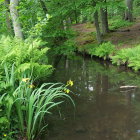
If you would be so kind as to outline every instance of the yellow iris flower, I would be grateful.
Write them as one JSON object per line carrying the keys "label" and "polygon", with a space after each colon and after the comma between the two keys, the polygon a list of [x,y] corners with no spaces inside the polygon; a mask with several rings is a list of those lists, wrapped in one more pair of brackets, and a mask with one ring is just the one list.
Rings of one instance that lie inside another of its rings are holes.
{"label": "yellow iris flower", "polygon": [[68,94],[69,92],[70,94],[70,90],[69,89],[65,89],[64,92]]}
{"label": "yellow iris flower", "polygon": [[8,135],[5,134],[2,136],[6,137]]}
{"label": "yellow iris flower", "polygon": [[32,84],[28,86],[30,87],[28,88],[34,88],[36,86]]}
{"label": "yellow iris flower", "polygon": [[67,80],[67,85],[73,86],[74,84],[75,83],[71,80],[69,80],[68,82]]}
{"label": "yellow iris flower", "polygon": [[30,78],[24,78],[23,77],[22,82],[26,82],[30,80]]}

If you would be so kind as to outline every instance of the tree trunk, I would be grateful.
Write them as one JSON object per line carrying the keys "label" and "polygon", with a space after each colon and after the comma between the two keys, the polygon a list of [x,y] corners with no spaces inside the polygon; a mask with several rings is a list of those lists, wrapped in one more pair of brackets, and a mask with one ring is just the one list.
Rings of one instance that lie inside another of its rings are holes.
{"label": "tree trunk", "polygon": [[74,1],[74,9],[75,7],[74,11],[75,21],[77,25],[78,22],[78,17],[76,4]]}
{"label": "tree trunk", "polygon": [[101,44],[103,40],[102,41],[102,36],[101,35],[99,23],[98,18],[98,11],[95,11],[94,16],[94,22],[96,29],[96,35],[98,43]]}
{"label": "tree trunk", "polygon": [[19,21],[18,12],[17,7],[19,3],[19,0],[10,0],[10,12],[11,16],[14,29],[15,38],[16,37],[22,39],[23,39],[23,35],[21,25]]}
{"label": "tree trunk", "polygon": [[69,18],[65,18],[67,19],[63,20],[64,30],[66,30],[70,28],[71,24],[71,19]]}
{"label": "tree trunk", "polygon": [[[102,8],[100,9],[101,17],[102,33],[103,35],[109,32],[108,19],[107,7],[105,8]],[[106,2],[106,1],[107,0],[103,1]]]}
{"label": "tree trunk", "polygon": [[74,12],[76,24],[78,23],[78,19],[77,12],[75,9]]}
{"label": "tree trunk", "polygon": [[126,6],[127,10],[126,8],[125,15],[125,20],[127,20],[131,22],[133,21],[132,11],[133,9],[133,0],[125,0]]}
{"label": "tree trunk", "polygon": [[6,22],[7,28],[9,35],[13,35],[12,25],[11,25],[10,12],[9,7],[10,1],[8,0],[3,1],[5,2],[6,12]]}
{"label": "tree trunk", "polygon": [[48,9],[47,8],[44,1],[42,0],[40,0],[40,3],[45,14],[45,16],[48,12]]}

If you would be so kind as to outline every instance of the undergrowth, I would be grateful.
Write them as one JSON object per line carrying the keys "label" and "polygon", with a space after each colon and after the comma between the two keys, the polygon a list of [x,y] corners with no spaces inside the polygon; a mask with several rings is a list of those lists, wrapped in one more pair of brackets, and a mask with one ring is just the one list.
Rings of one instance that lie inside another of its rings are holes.
{"label": "undergrowth", "polygon": [[104,60],[109,59],[112,61],[112,64],[120,65],[124,65],[131,68],[136,71],[140,70],[140,45],[137,46],[133,48],[128,48],[117,50],[116,51],[115,45],[114,45],[110,42],[105,42],[100,45],[96,44],[89,44],[84,47],[82,51],[84,51],[92,56],[96,56],[100,58],[103,58]]}
{"label": "undergrowth", "polygon": [[5,140],[4,138],[6,135],[6,139],[12,140],[13,138],[18,137],[15,139],[19,139],[19,137],[23,139],[31,140],[37,138],[37,137],[47,126],[48,125],[44,123],[44,119],[50,114],[52,114],[52,109],[63,103],[66,100],[63,98],[70,99],[74,106],[74,104],[73,100],[71,98],[67,93],[71,92],[70,91],[67,87],[73,85],[73,81],[68,81],[67,85],[66,85],[59,83],[45,83],[38,87],[37,87],[33,84],[33,80],[29,78],[22,78],[21,81],[17,82],[15,81],[14,66],[13,64],[9,74],[6,66],[5,69],[5,84],[10,88],[5,88],[5,93],[3,93],[0,97],[0,112],[2,112],[2,114],[0,114],[0,129],[1,133],[0,135],[0,139]]}
{"label": "undergrowth", "polygon": [[109,22],[109,26],[110,24],[109,28],[112,30],[118,29],[123,27],[127,27],[133,25],[134,23],[124,20],[120,17],[118,16],[119,17],[114,16],[116,17],[110,19]]}
{"label": "undergrowth", "polygon": [[51,65],[48,64],[48,59],[46,54],[49,49],[50,48],[45,47],[45,48],[40,47],[42,46],[42,42],[39,40],[30,40],[28,39],[24,41],[19,40],[8,37],[3,36],[0,40],[0,63],[1,63],[3,67],[5,64],[9,67],[11,67],[14,63],[15,67],[15,72],[17,76],[18,77],[22,77],[20,76],[24,73],[31,75],[33,76],[31,77],[38,79],[49,76],[52,72],[53,69]]}
{"label": "undergrowth", "polygon": [[5,140],[23,139],[30,140],[36,139],[40,134],[47,126],[46,122],[44,121],[47,116],[53,112],[52,109],[57,107],[67,99],[68,99],[75,105],[69,94],[70,91],[67,86],[73,86],[73,81],[69,80],[66,85],[59,83],[45,83],[40,85],[39,80],[43,80],[47,78],[51,74],[53,70],[52,66],[48,64],[47,52],[49,49],[48,47],[44,47],[44,45],[41,40],[33,39],[27,39],[23,41],[21,40],[3,36],[0,40],[0,66],[1,64],[0,71],[0,133],[0,139]]}
{"label": "undergrowth", "polygon": [[118,51],[115,55],[116,56],[112,56],[112,62],[113,64],[122,65],[127,65],[127,66],[132,68],[133,70],[138,71],[140,68],[140,45],[137,46],[133,48],[122,49]]}
{"label": "undergrowth", "polygon": [[87,46],[87,52],[92,56],[96,56],[102,58],[106,59],[105,60],[110,58],[110,54],[111,56],[113,54],[115,50],[115,46],[110,42],[106,42],[104,43],[100,44],[102,45],[95,45],[89,44],[91,45]]}

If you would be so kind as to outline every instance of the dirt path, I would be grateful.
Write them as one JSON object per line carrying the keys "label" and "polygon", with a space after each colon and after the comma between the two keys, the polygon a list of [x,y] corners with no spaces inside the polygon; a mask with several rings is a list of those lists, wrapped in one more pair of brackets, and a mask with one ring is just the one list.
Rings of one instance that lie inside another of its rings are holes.
{"label": "dirt path", "polygon": [[[108,34],[103,38],[105,39],[103,40],[110,41],[117,46],[118,49],[124,48],[128,48],[136,46],[138,44],[140,44],[140,20],[138,20],[137,19],[136,24],[135,24],[129,27],[125,28],[118,29],[116,32],[112,32]],[[78,46],[94,43],[98,43],[96,41],[95,28],[93,24],[85,23],[87,24],[78,24],[73,26],[73,29],[78,32],[78,36],[76,37],[76,41]]]}
{"label": "dirt path", "polygon": [[140,44],[140,22],[137,22],[137,23],[129,27],[118,30],[120,31],[109,33],[105,38],[105,40],[111,41],[114,44],[120,48],[127,48],[134,47],[139,44]]}

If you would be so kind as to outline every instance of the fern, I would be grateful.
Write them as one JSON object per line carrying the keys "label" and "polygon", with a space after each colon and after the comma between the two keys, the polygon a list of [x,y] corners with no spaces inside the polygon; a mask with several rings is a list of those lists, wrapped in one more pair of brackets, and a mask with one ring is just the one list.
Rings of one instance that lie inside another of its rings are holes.
{"label": "fern", "polygon": [[20,65],[19,65],[16,70],[16,73],[19,78],[21,77],[21,74],[32,75],[35,79],[42,78],[49,76],[52,72],[53,71],[53,67],[51,65],[47,65],[36,63],[25,63]]}
{"label": "fern", "polygon": [[133,48],[131,48],[123,49],[118,51],[115,56],[112,56],[112,62],[113,64],[122,65],[126,64],[129,68],[130,67],[136,71],[140,70],[140,45],[137,46]]}
{"label": "fern", "polygon": [[0,40],[0,46],[1,44],[0,51],[0,62],[3,65],[7,64],[8,68],[10,68],[13,64],[14,62],[15,66],[15,70],[19,78],[20,72],[23,73],[25,73],[24,72],[29,74],[34,73],[31,75],[36,77],[34,78],[39,78],[50,75],[53,69],[52,66],[48,65],[48,59],[46,54],[49,49],[50,48],[41,48],[41,43],[43,43],[39,40],[33,40],[31,41],[27,39],[28,40],[23,41],[16,39],[11,39],[13,38],[3,36]]}
{"label": "fern", "polygon": [[110,43],[112,42],[106,42],[108,43],[104,43],[98,46],[99,45],[94,46],[93,44],[93,47],[88,49],[88,53],[92,55],[93,56],[97,56],[101,58],[108,59],[110,55],[112,55],[115,50],[115,46],[112,44]]}

